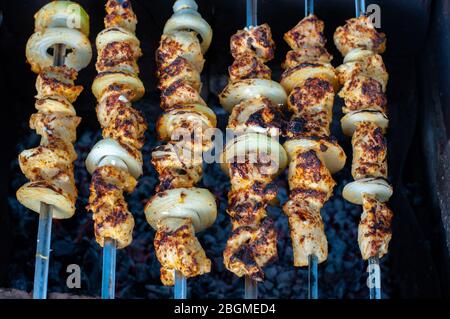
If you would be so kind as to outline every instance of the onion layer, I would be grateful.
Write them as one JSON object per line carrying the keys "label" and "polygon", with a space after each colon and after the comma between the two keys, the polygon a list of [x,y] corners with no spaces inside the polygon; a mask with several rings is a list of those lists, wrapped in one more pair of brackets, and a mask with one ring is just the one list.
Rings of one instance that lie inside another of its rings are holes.
{"label": "onion layer", "polygon": [[90,63],[92,56],[92,50],[89,40],[86,35],[79,31],[74,29],[62,28],[50,28],[43,31],[39,31],[33,34],[29,39],[26,46],[26,55],[28,63],[30,64],[33,72],[38,73],[44,68],[53,65],[53,56],[48,53],[48,50],[57,44],[64,44],[66,48],[72,51],[65,58],[65,65],[78,71],[84,68]]}

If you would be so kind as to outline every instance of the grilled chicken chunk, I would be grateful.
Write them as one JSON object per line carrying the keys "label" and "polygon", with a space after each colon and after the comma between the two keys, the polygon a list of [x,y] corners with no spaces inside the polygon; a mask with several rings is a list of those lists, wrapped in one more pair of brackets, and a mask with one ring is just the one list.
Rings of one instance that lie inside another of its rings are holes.
{"label": "grilled chicken chunk", "polygon": [[308,203],[295,200],[289,200],[283,207],[285,213],[288,217],[294,256],[294,266],[299,267],[308,266],[309,262],[308,257],[311,255],[317,256],[319,264],[327,259],[328,251],[328,244],[324,229],[324,225],[320,213],[320,208],[308,206]]}
{"label": "grilled chicken chunk", "polygon": [[330,63],[333,57],[323,46],[315,45],[317,46],[310,46],[304,47],[297,49],[288,51],[284,63],[282,64],[282,68],[287,69],[298,65],[304,63],[311,63],[315,62],[324,63]]}
{"label": "grilled chicken chunk", "polygon": [[175,268],[188,278],[210,272],[211,266],[211,262],[206,256],[204,251],[195,235],[194,227],[189,219],[173,218],[168,218],[161,221],[156,232],[154,243],[155,249],[158,259],[162,265],[161,270],[161,280],[164,285],[174,285]]}
{"label": "grilled chicken chunk", "polygon": [[121,27],[133,33],[135,33],[136,26],[137,22],[137,18],[132,9],[131,2],[130,0],[116,1],[118,0],[108,0],[105,7],[107,14],[104,19],[105,28],[114,27]]}
{"label": "grilled chicken chunk", "polygon": [[387,142],[382,129],[373,122],[359,122],[352,138],[353,153],[352,170],[352,175],[355,180],[371,177],[381,177],[386,179],[388,174],[387,161]]}
{"label": "grilled chicken chunk", "polygon": [[289,31],[284,35],[284,39],[291,48],[295,50],[304,48],[305,47],[324,47],[326,43],[326,39],[323,34],[325,25],[323,21],[319,20],[314,14],[310,14],[310,15],[301,20],[294,28]]}
{"label": "grilled chicken chunk", "polygon": [[128,246],[132,240],[132,233],[134,225],[134,220],[132,214],[128,211],[128,207],[123,194],[124,192],[131,193],[137,185],[137,180],[127,172],[114,166],[101,166],[96,169],[92,176],[90,191],[89,204],[86,208],[93,212],[94,228],[95,237],[99,245],[103,247],[105,238],[110,238],[116,240],[118,249]]}
{"label": "grilled chicken chunk", "polygon": [[[197,183],[200,181],[202,174],[202,163],[201,154],[192,154],[193,157],[197,155],[197,158],[191,158],[190,154],[183,153],[182,150],[177,147],[176,143],[170,143],[156,147],[152,153],[152,163],[159,175],[160,184],[157,186],[156,191],[159,192],[169,189],[182,187],[187,188],[193,187]],[[189,155],[187,159],[183,157]]]}
{"label": "grilled chicken chunk", "polygon": [[76,100],[84,88],[81,86],[76,86],[73,81],[77,78],[77,74],[76,70],[67,68],[66,66],[54,67],[45,67],[39,74],[37,78],[36,85],[37,95],[36,97],[40,99],[45,97],[57,95],[62,96],[68,99],[71,104]]}
{"label": "grilled chicken chunk", "polygon": [[131,104],[124,96],[124,92],[112,90],[105,93],[99,102],[96,109],[98,119],[103,129],[102,134],[104,138],[112,138],[122,144],[129,145],[134,148],[139,149],[143,147],[144,141],[144,134],[147,128],[146,122],[142,114],[137,110],[133,108]]}
{"label": "grilled chicken chunk", "polygon": [[231,55],[236,59],[241,56],[247,54],[254,55],[264,63],[274,58],[274,51],[275,45],[272,36],[270,28],[266,23],[258,26],[247,28],[240,30],[230,38]]}
{"label": "grilled chicken chunk", "polygon": [[177,81],[180,81],[189,85],[199,92],[201,88],[201,81],[199,72],[195,69],[189,61],[182,57],[178,57],[169,65],[158,70],[157,74],[159,78],[159,84],[158,88],[162,91],[164,91]]}
{"label": "grilled chicken chunk", "polygon": [[198,91],[192,86],[181,79],[173,82],[166,88],[162,91],[161,96],[161,106],[165,111],[175,105],[184,103],[189,104],[201,104],[206,106],[205,102]]}
{"label": "grilled chicken chunk", "polygon": [[265,265],[277,259],[277,235],[273,223],[270,218],[265,218],[257,227],[247,226],[239,227],[233,230],[232,234],[229,238],[224,253],[224,263],[227,268],[239,277],[246,275],[251,277],[254,281],[263,281],[264,275],[262,269]]}
{"label": "grilled chicken chunk", "polygon": [[263,79],[271,79],[271,72],[270,68],[263,63],[259,58],[252,53],[247,52],[240,55],[235,59],[233,63],[229,68],[229,79],[231,82],[244,79],[260,78]]}
{"label": "grilled chicken chunk", "polygon": [[337,73],[339,81],[342,85],[351,80],[358,75],[362,75],[373,79],[379,82],[382,86],[385,93],[388,80],[388,74],[385,67],[383,60],[381,56],[377,54],[372,55],[363,57],[359,60],[345,63],[336,68]]}
{"label": "grilled chicken chunk", "polygon": [[388,247],[392,236],[391,229],[391,225],[393,217],[392,211],[388,208],[386,204],[379,201],[372,195],[365,194],[363,197],[363,212],[358,229],[358,241],[361,253],[364,260],[368,259],[376,256],[380,258],[388,252]]}
{"label": "grilled chicken chunk", "polygon": [[379,33],[371,22],[370,17],[362,15],[360,17],[349,19],[345,25],[337,28],[334,34],[334,41],[338,49],[343,56],[347,55],[351,50],[359,48],[373,51],[375,53],[383,53],[386,48],[386,38],[384,33]]}
{"label": "grilled chicken chunk", "polygon": [[156,62],[159,69],[167,67],[177,59],[182,58],[189,62],[195,70],[199,73],[203,70],[204,60],[202,53],[199,40],[194,32],[184,31],[179,31],[169,34],[163,34],[161,38],[160,45],[156,52]]}
{"label": "grilled chicken chunk", "polygon": [[115,71],[128,72],[138,74],[139,72],[139,68],[137,64],[137,60],[141,55],[140,51],[136,53],[131,44],[126,42],[119,42],[115,41],[107,44],[99,53],[97,59],[96,68],[97,72],[102,73],[100,72]]}
{"label": "grilled chicken chunk", "polygon": [[345,105],[342,109],[344,113],[359,110],[374,110],[386,113],[387,100],[381,84],[375,79],[362,75],[355,75],[345,83],[343,89],[339,92],[339,96],[344,100]]}

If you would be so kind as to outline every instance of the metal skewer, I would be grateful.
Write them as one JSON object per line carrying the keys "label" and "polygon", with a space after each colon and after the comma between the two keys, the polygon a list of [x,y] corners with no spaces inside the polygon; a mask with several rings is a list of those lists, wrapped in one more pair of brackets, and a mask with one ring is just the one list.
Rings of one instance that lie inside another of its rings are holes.
{"label": "metal skewer", "polygon": [[[53,216],[52,206],[45,203],[41,202],[39,218],[38,233],[36,252],[34,282],[33,299],[46,299],[47,297],[48,274],[50,254],[52,220]],[[53,47],[53,66],[62,66],[64,63],[66,52],[66,47],[62,44],[58,44]]]}
{"label": "metal skewer", "polygon": [[174,299],[187,299],[187,280],[185,276],[180,272],[176,270],[175,273],[174,295]]}
{"label": "metal skewer", "polygon": [[[318,299],[318,260],[317,256],[313,255],[308,255],[308,299]],[[305,17],[310,16],[308,15],[314,14],[314,0],[305,0],[304,5],[305,3]]]}
{"label": "metal skewer", "polygon": [[356,17],[358,17],[366,12],[366,7],[365,0],[355,0],[355,13]]}
{"label": "metal skewer", "polygon": [[[370,299],[381,299],[381,274],[379,262],[379,256],[369,257],[368,264],[369,281],[368,281],[370,292]],[[366,7],[365,0],[355,0],[355,12],[356,18],[366,13]]]}
{"label": "metal skewer", "polygon": [[116,241],[110,238],[105,238],[104,242],[103,253],[102,283],[102,290],[101,295],[102,299],[115,299],[115,285],[116,263]]}
{"label": "metal skewer", "polygon": [[[257,26],[257,0],[246,0],[246,26],[249,27],[253,26]],[[257,282],[250,277],[245,275],[245,288],[244,299],[258,299],[258,287]]]}

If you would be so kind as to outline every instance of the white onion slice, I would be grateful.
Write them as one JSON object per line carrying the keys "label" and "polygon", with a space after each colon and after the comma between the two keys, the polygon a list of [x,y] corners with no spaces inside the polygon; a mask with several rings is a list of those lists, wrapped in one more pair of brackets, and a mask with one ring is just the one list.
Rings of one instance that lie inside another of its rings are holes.
{"label": "white onion slice", "polygon": [[280,83],[284,88],[288,92],[290,92],[296,87],[302,86],[309,78],[320,78],[329,81],[332,85],[336,93],[338,91],[339,85],[337,77],[334,69],[332,65],[328,63],[318,63],[310,65],[306,65],[300,68],[295,67],[286,70],[283,74],[281,78]]}
{"label": "white onion slice", "polygon": [[[94,146],[89,154],[86,159],[86,167],[90,174],[94,172],[96,168],[100,166],[105,157],[110,156],[118,157],[120,159],[125,163],[131,175],[137,178],[143,173],[142,168],[142,159],[140,154],[136,149],[136,154],[134,155],[130,153],[115,140],[111,139],[103,139]],[[139,157],[135,157],[139,155]]]}
{"label": "white onion slice", "polygon": [[65,65],[78,71],[84,68],[90,63],[92,56],[92,49],[88,38],[81,32],[75,29],[61,28],[50,28],[42,32],[35,32],[29,39],[26,46],[26,55],[28,63],[30,63],[33,72],[38,73],[44,68],[53,65],[53,57],[47,51],[56,44],[63,44],[72,51],[65,58]]}
{"label": "white onion slice", "polygon": [[347,54],[344,58],[343,62],[344,64],[346,63],[360,60],[364,58],[376,54],[372,51],[359,48],[356,48],[347,53]]}
{"label": "white onion slice", "polygon": [[382,202],[387,202],[393,194],[393,190],[391,186],[383,179],[377,178],[367,178],[355,181],[345,185],[342,194],[345,199],[354,204],[363,205],[363,195],[366,194],[375,195],[377,199]]}
{"label": "white onion slice", "polygon": [[197,32],[201,37],[201,43],[202,53],[205,54],[211,44],[213,31],[209,24],[205,21],[197,11],[198,7],[194,0],[180,0],[175,3],[173,7],[174,13],[170,19],[166,23],[164,27],[163,33],[168,34],[172,33],[176,31],[187,31],[191,30]]}
{"label": "white onion slice", "polygon": [[145,89],[143,84],[141,80],[135,75],[130,73],[122,72],[105,72],[97,75],[92,85],[92,91],[95,97],[99,100],[107,90],[110,85],[124,85],[133,90],[134,94],[131,98],[130,102],[140,99],[145,93]]}
{"label": "white onion slice", "polygon": [[158,193],[148,202],[145,208],[145,214],[148,222],[156,231],[159,221],[169,218],[189,218],[193,224],[195,231],[199,232],[211,226],[217,218],[217,208],[215,199],[209,190],[201,188],[177,188]]}
{"label": "white onion slice", "polygon": [[246,79],[229,83],[219,95],[220,103],[226,111],[231,112],[234,106],[245,100],[262,97],[266,97],[275,104],[280,105],[284,105],[287,99],[287,94],[281,85],[275,81],[264,79]]}
{"label": "white onion slice", "polygon": [[[119,27],[112,27],[103,30],[97,35],[96,40],[96,45],[97,51],[100,51],[110,43],[115,42],[125,42],[130,44],[136,48],[140,48],[140,42],[138,38],[134,34],[123,28]],[[135,52],[138,53],[140,52]]]}
{"label": "white onion slice", "polygon": [[357,111],[351,112],[347,114],[341,119],[341,123],[342,129],[344,134],[348,136],[352,136],[356,128],[357,123],[364,122],[373,122],[383,130],[383,134],[385,133],[388,127],[389,123],[388,117],[384,113],[377,111],[364,110],[362,111]]}
{"label": "white onion slice", "polygon": [[52,28],[59,27],[79,30],[87,36],[89,36],[89,16],[83,8],[77,3],[70,1],[52,1],[40,9],[35,15],[35,32],[42,31],[48,28]]}
{"label": "white onion slice", "polygon": [[244,158],[249,154],[254,154],[261,155],[265,154],[269,155],[270,159],[276,166],[276,170],[273,175],[278,175],[285,169],[288,163],[288,157],[284,148],[280,145],[278,141],[264,134],[255,133],[246,133],[235,138],[227,143],[224,150],[220,156],[221,160],[221,169],[227,174],[229,174],[229,164],[234,162],[240,158]]}

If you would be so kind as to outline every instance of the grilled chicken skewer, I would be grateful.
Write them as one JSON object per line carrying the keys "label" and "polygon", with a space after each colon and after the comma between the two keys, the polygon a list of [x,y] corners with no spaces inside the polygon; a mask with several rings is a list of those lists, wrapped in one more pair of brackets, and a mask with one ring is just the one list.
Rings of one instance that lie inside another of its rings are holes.
{"label": "grilled chicken skewer", "polygon": [[[35,130],[41,137],[40,146],[22,152],[19,156],[19,163],[22,171],[30,181],[18,189],[16,197],[26,207],[40,214],[36,258],[33,299],[47,299],[47,290],[52,218],[63,219],[72,217],[75,212],[75,205],[77,194],[73,171],[73,163],[77,157],[72,143],[76,140],[76,129],[81,119],[77,116],[72,104],[81,92],[83,88],[74,84],[78,71],[85,67],[91,59],[91,47],[87,37],[89,33],[89,23],[88,16],[80,6],[70,1],[56,1],[48,4],[38,11],[35,16],[35,32],[27,42],[26,51],[27,61],[38,76],[36,83],[37,99],[35,106],[38,112],[32,115],[30,119],[30,127]],[[67,10],[68,6],[72,6],[77,9],[80,14],[80,29],[69,28],[67,23],[69,18]],[[66,46],[80,49],[68,55],[66,60]],[[69,35],[73,35],[72,42],[62,39]],[[53,48],[53,56],[46,54],[49,48]]]}
{"label": "grilled chicken skewer", "polygon": [[139,41],[135,34],[137,20],[129,0],[108,0],[105,7],[107,15],[104,20],[105,29],[97,35],[96,44],[98,54],[96,66],[98,73],[92,85],[92,90],[98,102],[96,109],[98,120],[102,128],[103,139],[94,146],[86,160],[86,166],[92,176],[88,209],[93,212],[95,240],[104,248],[102,290],[102,299],[113,299],[115,287],[115,250],[127,247],[132,241],[132,234],[134,226],[134,220],[124,198],[124,192],[131,193],[137,184],[137,179],[142,173],[142,156],[141,149],[144,143],[144,133],[148,127],[142,114],[132,107],[132,102],[137,100],[143,96],[145,90],[142,82],[138,77],[139,69],[137,63],[138,58],[142,55]]}
{"label": "grilled chicken skewer", "polygon": [[371,278],[375,278],[375,283],[371,282],[370,293],[370,299],[381,299],[380,274],[378,260],[387,253],[391,235],[391,225],[393,214],[386,204],[393,192],[392,188],[386,180],[388,176],[387,161],[387,143],[384,135],[388,127],[386,91],[388,76],[382,58],[379,54],[385,52],[386,42],[385,35],[376,31],[368,16],[364,16],[365,6],[358,1],[356,10],[358,17],[348,20],[345,26],[337,28],[333,38],[338,49],[344,57],[344,63],[337,68],[339,81],[343,86],[338,95],[344,99],[343,111],[345,115],[341,121],[344,134],[352,137],[353,154],[352,169],[352,175],[355,181],[346,185],[343,191],[343,197],[352,203],[364,206],[358,229],[358,241],[362,256],[364,260],[369,260],[369,271]]}
{"label": "grilled chicken skewer", "polygon": [[203,163],[202,154],[213,147],[211,138],[207,136],[209,130],[215,129],[216,117],[214,113],[206,104],[200,95],[201,85],[200,76],[204,62],[203,54],[208,50],[212,36],[212,31],[209,25],[197,11],[198,7],[194,0],[177,0],[173,7],[174,14],[167,22],[156,53],[157,73],[161,95],[161,108],[165,111],[156,124],[159,138],[167,143],[155,148],[152,154],[152,162],[159,175],[159,184],[154,195],[148,202],[145,208],[147,221],[156,231],[154,244],[157,257],[161,264],[161,280],[165,286],[177,285],[173,295],[177,299],[186,299],[186,278],[197,276],[210,272],[211,264],[195,234],[211,226],[216,219],[217,209],[214,196],[206,189],[194,187],[202,177]]}
{"label": "grilled chicken skewer", "polygon": [[294,265],[298,267],[309,266],[310,270],[314,272],[310,289],[310,298],[317,298],[317,264],[326,261],[328,253],[328,245],[320,212],[326,201],[331,197],[335,183],[331,175],[344,167],[346,158],[345,154],[334,137],[330,136],[330,128],[335,91],[337,80],[334,69],[330,63],[332,57],[325,48],[326,40],[323,35],[324,23],[312,13],[308,15],[303,19],[292,29],[283,36],[285,40],[292,49],[287,54],[283,66],[285,70],[282,75],[281,83],[288,93],[287,105],[292,114],[290,121],[285,132],[287,141],[284,146],[290,157],[289,176],[290,198],[283,208],[289,220],[294,256]]}
{"label": "grilled chicken skewer", "polygon": [[[264,279],[263,266],[277,258],[277,235],[272,220],[267,216],[266,207],[276,196],[276,187],[272,182],[273,178],[285,168],[287,163],[287,155],[283,148],[276,140],[281,134],[283,118],[279,108],[286,101],[286,94],[279,84],[271,80],[271,70],[264,64],[274,57],[274,44],[269,26],[265,24],[257,26],[251,18],[257,15],[248,9],[248,26],[231,37],[231,52],[235,60],[229,70],[229,83],[219,96],[221,105],[231,113],[227,127],[237,136],[228,142],[222,155],[222,168],[230,177],[232,186],[228,195],[229,201],[228,213],[232,219],[232,234],[228,240],[224,254],[225,267],[240,277],[245,276],[246,290],[245,299],[257,299],[257,288],[256,283]],[[250,0],[246,5],[254,7]]]}

